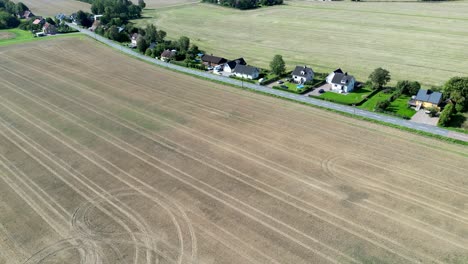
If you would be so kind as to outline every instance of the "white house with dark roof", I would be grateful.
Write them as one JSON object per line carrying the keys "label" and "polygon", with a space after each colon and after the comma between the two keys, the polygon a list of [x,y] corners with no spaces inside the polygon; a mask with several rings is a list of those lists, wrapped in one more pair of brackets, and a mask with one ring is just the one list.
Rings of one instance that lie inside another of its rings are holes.
{"label": "white house with dark roof", "polygon": [[342,69],[337,69],[331,73],[327,76],[326,81],[330,86],[330,90],[335,92],[342,93],[348,93],[353,91],[355,87],[356,80],[355,80],[354,76],[350,75],[349,76],[347,72],[343,73]]}
{"label": "white house with dark roof", "polygon": [[332,72],[327,76],[326,81],[327,83],[331,84],[331,82],[333,79],[336,73],[340,73],[343,74],[343,70],[342,72],[341,68],[339,68],[337,69]]}
{"label": "white house with dark roof", "polygon": [[260,73],[259,69],[255,67],[246,65],[238,64],[237,64],[233,71],[232,71],[235,76],[241,78],[249,79],[253,80],[258,78]]}
{"label": "white house with dark roof", "polygon": [[304,84],[305,82],[313,80],[314,76],[314,72],[313,69],[306,66],[296,66],[295,70],[292,73],[292,78],[294,82],[300,84]]}
{"label": "white house with dark roof", "polygon": [[235,60],[229,61],[226,63],[224,65],[223,71],[227,73],[233,73],[233,71],[237,65],[247,65],[246,61],[242,58],[240,58]]}

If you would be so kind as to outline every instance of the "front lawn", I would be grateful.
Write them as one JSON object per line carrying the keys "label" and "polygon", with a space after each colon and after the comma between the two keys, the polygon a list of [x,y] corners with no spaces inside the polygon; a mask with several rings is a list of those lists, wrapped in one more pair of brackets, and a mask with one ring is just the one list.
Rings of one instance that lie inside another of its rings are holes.
{"label": "front lawn", "polygon": [[359,106],[359,108],[370,111],[374,111],[375,107],[378,102],[387,100],[391,97],[392,93],[385,93],[382,91],[369,98],[363,105]]}
{"label": "front lawn", "polygon": [[392,102],[388,108],[387,107],[387,111],[392,112],[399,116],[407,118],[411,118],[416,112],[416,111],[408,106],[408,102],[411,98],[410,96],[402,95],[399,98]]}
{"label": "front lawn", "polygon": [[350,105],[359,103],[372,93],[372,89],[366,87],[354,91],[350,93],[346,94],[341,94],[333,92],[326,92],[319,97],[323,99],[324,99],[328,101],[332,101],[338,103]]}

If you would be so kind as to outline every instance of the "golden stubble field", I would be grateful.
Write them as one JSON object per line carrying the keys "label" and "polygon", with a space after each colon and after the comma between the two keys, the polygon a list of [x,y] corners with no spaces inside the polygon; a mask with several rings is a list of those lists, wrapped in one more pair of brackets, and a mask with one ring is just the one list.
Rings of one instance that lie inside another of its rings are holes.
{"label": "golden stubble field", "polygon": [[448,144],[388,128],[351,119],[320,110],[208,82],[158,68],[130,58],[87,39],[56,39],[16,46],[0,47],[0,263],[104,263],[298,263],[465,263],[468,259],[468,151],[466,147]]}

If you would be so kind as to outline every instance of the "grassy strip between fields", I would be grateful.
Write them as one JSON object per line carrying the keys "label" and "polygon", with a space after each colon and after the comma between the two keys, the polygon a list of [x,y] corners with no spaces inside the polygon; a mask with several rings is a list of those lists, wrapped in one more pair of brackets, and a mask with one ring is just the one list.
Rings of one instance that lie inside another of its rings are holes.
{"label": "grassy strip between fields", "polygon": [[[302,102],[287,98],[268,93],[241,87],[233,84],[227,83],[196,75],[184,72],[158,65],[142,59],[121,51],[117,50],[119,52],[125,55],[154,66],[166,69],[175,72],[180,73],[200,79],[215,83],[240,89],[268,96],[309,106],[339,114],[343,116],[366,121],[385,126],[394,128],[424,136],[437,139],[443,141],[468,146],[468,142],[439,135],[406,127],[372,119],[370,118],[359,116],[320,106],[308,103]],[[89,38],[100,44],[107,47],[109,46],[95,39]],[[464,153],[457,153],[464,156],[468,156]]]}
{"label": "grassy strip between fields", "polygon": [[71,33],[63,34],[59,34],[52,36],[38,37],[34,37],[34,36],[31,32],[19,29],[7,29],[5,30],[0,30],[0,33],[4,32],[9,33],[10,33],[14,36],[12,38],[2,39],[0,39],[0,46],[5,46],[15,44],[27,43],[28,42],[44,40],[52,38],[61,37],[78,37],[76,36],[82,37],[82,35],[80,34],[69,34]]}

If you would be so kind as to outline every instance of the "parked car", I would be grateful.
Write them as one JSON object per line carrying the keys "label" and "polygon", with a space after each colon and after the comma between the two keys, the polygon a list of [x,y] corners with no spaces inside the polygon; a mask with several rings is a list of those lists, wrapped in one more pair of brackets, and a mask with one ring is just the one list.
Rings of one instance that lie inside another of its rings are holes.
{"label": "parked car", "polygon": [[284,85],[281,85],[280,88],[284,89],[288,89],[288,86]]}
{"label": "parked car", "polygon": [[215,69],[214,68],[210,66],[206,68],[208,69],[207,70],[211,71],[211,70]]}
{"label": "parked car", "polygon": [[280,80],[276,83],[281,84],[285,83],[283,82],[285,81]]}
{"label": "parked car", "polygon": [[318,92],[321,94],[325,92],[324,89],[320,89]]}

